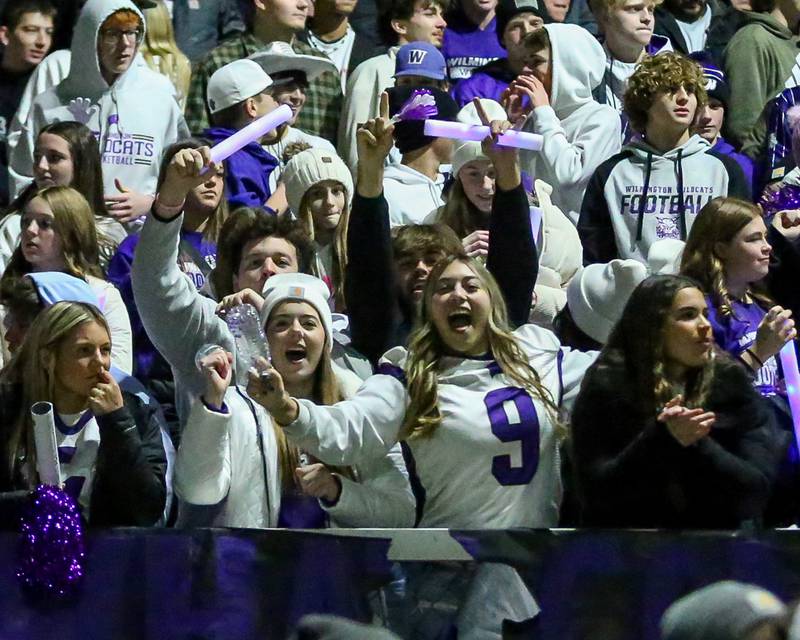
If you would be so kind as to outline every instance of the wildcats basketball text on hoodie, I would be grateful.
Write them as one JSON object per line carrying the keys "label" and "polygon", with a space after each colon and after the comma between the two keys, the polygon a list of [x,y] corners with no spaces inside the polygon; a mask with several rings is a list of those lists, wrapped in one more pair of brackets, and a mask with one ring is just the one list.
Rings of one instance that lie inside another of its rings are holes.
{"label": "wildcats basketball text on hoodie", "polygon": [[138,53],[128,68],[110,86],[103,77],[97,52],[97,42],[101,24],[116,11],[126,10],[136,13],[144,26],[144,18],[137,6],[128,0],[89,0],[82,10],[73,35],[70,71],[63,81],[36,97],[32,105],[33,117],[23,131],[11,159],[12,168],[19,177],[32,179],[33,154],[36,138],[42,127],[58,121],[78,121],[86,125],[97,137],[102,163],[104,191],[107,195],[116,195],[115,178],[132,191],[154,195],[161,156],[166,146],[189,134],[175,96],[175,90],[167,78],[138,63]]}

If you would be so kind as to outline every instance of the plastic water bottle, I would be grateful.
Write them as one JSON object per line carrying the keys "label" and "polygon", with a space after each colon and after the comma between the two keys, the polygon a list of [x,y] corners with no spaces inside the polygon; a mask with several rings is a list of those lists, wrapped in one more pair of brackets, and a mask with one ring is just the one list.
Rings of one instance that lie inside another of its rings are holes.
{"label": "plastic water bottle", "polygon": [[235,341],[238,357],[249,367],[255,367],[257,359],[262,357],[269,361],[270,357],[268,344],[261,324],[259,314],[251,304],[241,304],[228,310],[225,316],[225,320]]}

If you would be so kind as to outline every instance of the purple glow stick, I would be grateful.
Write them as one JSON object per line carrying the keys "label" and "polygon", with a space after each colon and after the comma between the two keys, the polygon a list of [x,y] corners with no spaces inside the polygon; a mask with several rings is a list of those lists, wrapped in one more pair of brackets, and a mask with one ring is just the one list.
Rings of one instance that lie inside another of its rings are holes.
{"label": "purple glow stick", "polygon": [[783,371],[788,399],[791,411],[796,442],[800,445],[800,373],[798,370],[798,363],[793,339],[784,345],[780,351],[780,358]]}
{"label": "purple glow stick", "polygon": [[265,134],[291,119],[293,110],[287,105],[281,105],[280,107],[256,120],[211,148],[211,160],[215,163],[220,163],[251,142],[259,139]]}
{"label": "purple glow stick", "polygon": [[[427,119],[424,126],[424,134],[433,137],[440,137],[471,141],[483,141],[490,133],[490,126],[465,124],[466,123]],[[537,151],[542,149],[544,139],[541,135],[513,130],[508,130],[497,139],[500,146],[512,147]]]}

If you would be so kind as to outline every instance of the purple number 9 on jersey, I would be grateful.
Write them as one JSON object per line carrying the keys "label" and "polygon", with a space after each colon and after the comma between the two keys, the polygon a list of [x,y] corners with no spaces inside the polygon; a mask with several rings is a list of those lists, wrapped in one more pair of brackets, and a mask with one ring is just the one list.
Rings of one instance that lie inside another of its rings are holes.
{"label": "purple number 9 on jersey", "polygon": [[[484,399],[493,434],[502,442],[510,442],[519,441],[521,448],[521,466],[512,467],[510,454],[494,456],[492,462],[492,473],[499,483],[504,486],[529,484],[538,469],[540,424],[532,398],[524,389],[516,387],[506,387],[489,392]],[[511,423],[504,407],[504,402],[513,401],[519,417],[519,422]]]}

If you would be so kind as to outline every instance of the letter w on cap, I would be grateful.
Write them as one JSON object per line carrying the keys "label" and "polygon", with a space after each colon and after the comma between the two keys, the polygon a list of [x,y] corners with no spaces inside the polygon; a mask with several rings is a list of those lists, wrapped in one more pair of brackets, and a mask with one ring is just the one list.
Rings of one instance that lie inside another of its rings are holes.
{"label": "letter w on cap", "polygon": [[413,49],[409,51],[409,56],[408,60],[409,64],[422,64],[428,52],[424,50]]}

